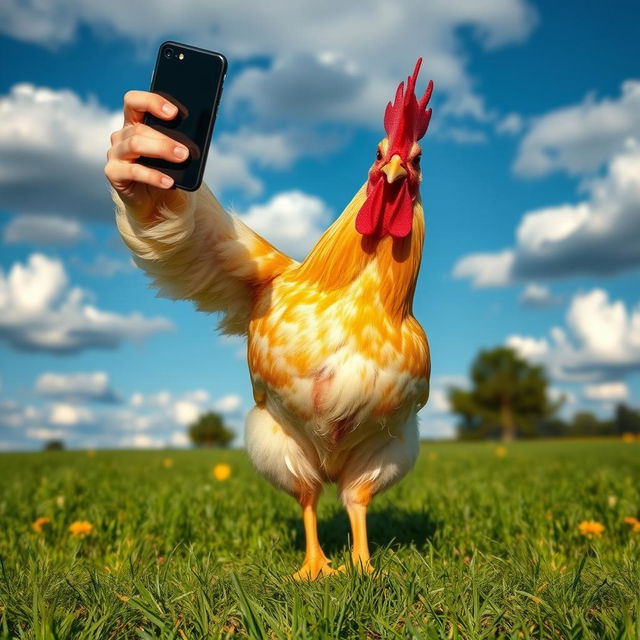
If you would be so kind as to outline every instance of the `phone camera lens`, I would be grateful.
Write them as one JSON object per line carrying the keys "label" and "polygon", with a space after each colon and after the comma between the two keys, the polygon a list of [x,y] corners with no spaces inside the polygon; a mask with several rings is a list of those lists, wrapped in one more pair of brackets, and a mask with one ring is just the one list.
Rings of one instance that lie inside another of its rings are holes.
{"label": "phone camera lens", "polygon": [[172,57],[174,52],[172,48],[168,47],[164,49],[164,57],[166,58],[170,58]]}

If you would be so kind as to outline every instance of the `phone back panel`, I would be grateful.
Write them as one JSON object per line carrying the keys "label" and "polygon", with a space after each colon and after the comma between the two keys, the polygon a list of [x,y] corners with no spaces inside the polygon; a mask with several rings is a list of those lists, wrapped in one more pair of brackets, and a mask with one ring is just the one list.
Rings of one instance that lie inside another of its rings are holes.
{"label": "phone back panel", "polygon": [[190,155],[185,162],[175,163],[156,158],[140,157],[137,161],[141,164],[157,169],[173,178],[177,187],[192,191],[197,189],[201,183],[217,110],[227,67],[227,60],[222,54],[171,41],[167,41],[160,46],[150,90],[163,96],[178,107],[179,113],[173,120],[165,121],[147,113],[143,122],[183,144],[189,149]]}

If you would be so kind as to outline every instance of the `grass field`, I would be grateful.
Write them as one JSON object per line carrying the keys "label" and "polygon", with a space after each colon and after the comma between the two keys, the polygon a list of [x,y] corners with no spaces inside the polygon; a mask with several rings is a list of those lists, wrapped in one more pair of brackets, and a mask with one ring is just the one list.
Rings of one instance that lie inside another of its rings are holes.
{"label": "grass field", "polygon": [[[0,636],[34,638],[422,638],[640,638],[640,536],[623,518],[640,516],[640,442],[519,442],[498,455],[495,444],[424,444],[416,469],[397,487],[373,501],[368,525],[378,573],[370,578],[351,573],[304,585],[287,579],[303,560],[303,532],[295,501],[267,485],[253,470],[242,451],[125,452],[13,454],[0,455]],[[348,560],[348,522],[330,487],[319,504],[320,537],[335,566]],[[579,533],[579,523],[592,520],[605,526],[601,535],[590,538]],[[88,521],[94,529],[84,539],[68,532],[73,521]],[[211,474],[216,463],[229,463],[232,475],[222,482]],[[51,519],[38,534],[31,525],[39,516]]]}

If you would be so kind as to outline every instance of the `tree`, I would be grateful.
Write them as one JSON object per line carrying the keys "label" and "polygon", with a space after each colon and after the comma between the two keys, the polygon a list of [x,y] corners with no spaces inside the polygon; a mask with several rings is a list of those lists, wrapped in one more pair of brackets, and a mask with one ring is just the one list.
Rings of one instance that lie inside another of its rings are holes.
{"label": "tree", "polygon": [[478,439],[498,436],[504,441],[512,441],[517,435],[527,437],[536,436],[538,424],[553,415],[562,402],[551,403],[548,397],[548,382],[543,367],[533,365],[519,356],[511,348],[500,347],[480,352],[472,364],[470,372],[471,390],[449,388],[449,401],[453,412],[460,415],[459,436],[464,439]]}
{"label": "tree", "polygon": [[552,438],[565,437],[568,435],[571,424],[559,417],[551,415],[553,416],[546,417],[538,421],[536,426],[537,436],[544,438]]}
{"label": "tree", "polygon": [[572,437],[587,437],[606,436],[613,435],[614,431],[614,423],[610,420],[601,420],[593,413],[589,411],[580,411],[575,413],[569,426],[568,435]]}
{"label": "tree", "polygon": [[225,447],[234,439],[235,434],[225,426],[221,416],[213,412],[208,412],[200,416],[197,421],[190,426],[188,432],[192,443],[199,447],[205,446],[210,447],[216,446]]}
{"label": "tree", "polygon": [[616,407],[614,419],[615,431],[619,434],[629,433],[636,434],[640,434],[640,411],[635,410],[623,404],[620,404]]}
{"label": "tree", "polygon": [[63,440],[53,439],[55,440],[50,440],[45,443],[43,447],[43,451],[59,451],[64,450],[65,446]]}

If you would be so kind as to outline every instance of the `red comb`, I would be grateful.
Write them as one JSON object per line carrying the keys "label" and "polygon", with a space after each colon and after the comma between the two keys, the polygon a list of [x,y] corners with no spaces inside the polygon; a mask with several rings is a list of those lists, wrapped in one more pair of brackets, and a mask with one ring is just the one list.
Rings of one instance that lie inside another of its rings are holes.
{"label": "red comb", "polygon": [[415,94],[415,87],[418,74],[423,58],[418,58],[412,76],[407,78],[406,90],[403,82],[398,86],[393,105],[390,101],[385,109],[384,126],[391,148],[408,150],[409,146],[420,139],[425,135],[430,121],[432,110],[426,108],[430,99],[434,83],[430,81],[422,97],[418,103]]}

